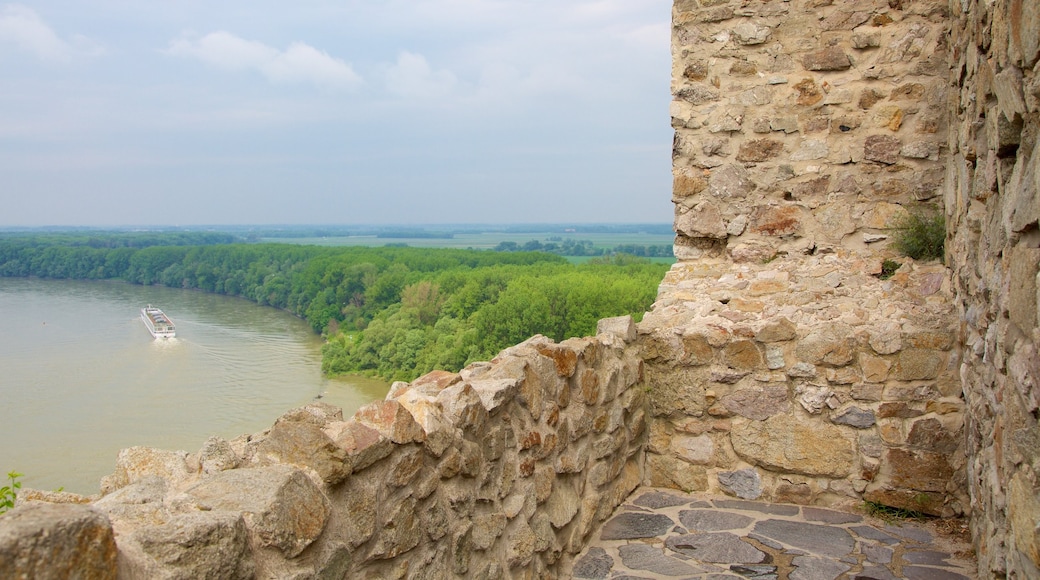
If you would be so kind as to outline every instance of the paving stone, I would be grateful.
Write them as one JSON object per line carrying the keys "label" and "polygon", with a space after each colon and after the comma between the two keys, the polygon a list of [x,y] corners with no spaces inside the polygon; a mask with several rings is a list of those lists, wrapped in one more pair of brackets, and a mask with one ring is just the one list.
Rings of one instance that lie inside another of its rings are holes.
{"label": "paving stone", "polygon": [[689,503],[688,507],[695,509],[701,509],[712,508],[713,504],[709,502],[705,501],[697,501]]}
{"label": "paving stone", "polygon": [[603,548],[593,547],[585,555],[578,559],[573,568],[573,578],[599,580],[605,579],[613,567],[614,563],[613,559]]}
{"label": "paving stone", "polygon": [[802,513],[805,519],[809,521],[817,521],[832,524],[858,523],[863,521],[862,517],[858,515],[826,509],[806,506],[802,508]]}
{"label": "paving stone", "polygon": [[948,569],[914,566],[904,566],[902,569],[903,576],[908,580],[968,580],[968,577],[954,572]]}
{"label": "paving stone", "polygon": [[899,539],[891,535],[885,533],[873,527],[864,525],[851,527],[848,529],[850,530],[860,537],[880,542],[886,544],[891,545],[899,543]]}
{"label": "paving stone", "polygon": [[852,580],[901,580],[886,568],[880,567],[869,567],[865,566],[863,571],[854,576]]}
{"label": "paving stone", "polygon": [[902,538],[911,540],[922,543],[930,543],[934,540],[932,534],[926,530],[914,527],[906,526],[885,525],[883,530]]}
{"label": "paving stone", "polygon": [[904,561],[911,564],[930,566],[945,566],[949,565],[948,559],[951,557],[950,554],[934,551],[907,551],[902,556]]}
{"label": "paving stone", "polygon": [[604,525],[600,536],[602,540],[613,540],[647,538],[663,535],[676,524],[672,519],[662,514],[651,514],[627,512],[615,516]]}
{"label": "paving stone", "polygon": [[760,535],[754,534],[753,533],[748,535],[748,537],[761,543],[766,546],[776,550],[784,550],[785,546],[773,540]]}
{"label": "paving stone", "polygon": [[845,572],[851,569],[850,565],[827,558],[823,558],[807,556],[799,556],[792,559],[792,564],[797,568],[790,573],[789,578],[792,580],[833,580]]}
{"label": "paving stone", "polygon": [[689,499],[665,492],[656,491],[645,493],[631,503],[636,505],[652,509],[657,509],[682,505],[689,503]]}
{"label": "paving stone", "polygon": [[750,565],[746,566],[740,565],[734,565],[730,567],[730,569],[743,577],[752,578],[766,578],[771,576],[774,577],[777,575],[777,567],[772,565]]}
{"label": "paving stone", "polygon": [[866,557],[868,561],[878,564],[887,564],[891,563],[894,549],[871,543],[860,543],[860,552]]}
{"label": "paving stone", "polygon": [[698,573],[698,570],[688,564],[664,554],[662,549],[643,544],[632,544],[618,547],[622,562],[626,567],[636,570],[643,570],[665,576],[680,576]]}
{"label": "paving stone", "polygon": [[720,533],[693,534],[670,537],[666,540],[666,546],[671,550],[691,556],[700,561],[712,563],[729,563],[754,564],[762,562],[767,558],[767,554],[753,547],[734,534],[724,532]]}
{"label": "paving stone", "polygon": [[704,532],[730,530],[746,528],[754,521],[751,517],[739,514],[710,510],[684,510],[679,512],[679,521],[691,531],[700,531]]}
{"label": "paving stone", "polygon": [[751,511],[773,515],[786,516],[793,516],[798,515],[800,507],[796,506],[780,504],[770,504],[757,502],[737,500],[714,500],[715,507],[726,509],[735,509],[747,511]]}
{"label": "paving stone", "polygon": [[846,530],[829,526],[780,520],[765,520],[757,523],[754,529],[756,533],[776,540],[791,546],[807,550],[811,553],[835,557],[840,557],[851,553],[855,545],[853,538]]}

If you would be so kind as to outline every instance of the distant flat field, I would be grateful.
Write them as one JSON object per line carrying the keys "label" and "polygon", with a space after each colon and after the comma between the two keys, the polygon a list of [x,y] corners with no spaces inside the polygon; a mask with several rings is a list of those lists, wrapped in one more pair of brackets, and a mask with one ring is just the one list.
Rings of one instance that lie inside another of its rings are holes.
{"label": "distant flat field", "polygon": [[446,248],[467,249],[492,249],[502,242],[510,241],[522,245],[533,240],[541,242],[558,242],[568,239],[579,241],[590,240],[595,248],[612,249],[618,245],[633,244],[646,246],[653,245],[672,245],[674,240],[672,235],[637,233],[614,233],[610,234],[582,233],[565,234],[555,233],[514,233],[484,232],[482,233],[459,233],[450,238],[422,238],[362,236],[331,237],[271,238],[260,238],[265,242],[329,246],[361,246],[378,247],[390,244],[405,244],[411,247]]}

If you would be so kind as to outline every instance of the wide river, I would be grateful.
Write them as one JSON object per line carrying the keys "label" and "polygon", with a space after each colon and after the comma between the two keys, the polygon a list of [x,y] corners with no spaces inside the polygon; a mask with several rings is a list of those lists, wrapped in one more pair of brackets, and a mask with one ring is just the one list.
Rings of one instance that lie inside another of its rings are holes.
{"label": "wide river", "polygon": [[[82,282],[0,278],[0,477],[13,470],[24,473],[24,487],[97,494],[100,477],[112,473],[119,449],[137,445],[196,452],[210,434],[230,438],[267,429],[280,414],[317,399],[343,407],[347,417],[364,404],[384,397],[388,384],[360,377],[329,379],[320,375],[320,340],[305,322],[285,312],[239,299],[193,291],[110,282]],[[177,338],[153,340],[140,318],[140,309],[149,303],[161,308],[176,322]]]}

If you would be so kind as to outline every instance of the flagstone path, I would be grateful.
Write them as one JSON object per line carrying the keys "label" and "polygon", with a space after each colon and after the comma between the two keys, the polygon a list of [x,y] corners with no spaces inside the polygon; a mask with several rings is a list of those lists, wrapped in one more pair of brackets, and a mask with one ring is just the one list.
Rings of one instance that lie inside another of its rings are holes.
{"label": "flagstone path", "polygon": [[629,580],[670,578],[708,580],[968,580],[976,578],[974,563],[955,556],[941,539],[923,525],[910,522],[872,524],[862,515],[822,508],[683,494],[674,490],[640,488],[593,535],[593,542],[575,559],[571,576],[576,579]]}

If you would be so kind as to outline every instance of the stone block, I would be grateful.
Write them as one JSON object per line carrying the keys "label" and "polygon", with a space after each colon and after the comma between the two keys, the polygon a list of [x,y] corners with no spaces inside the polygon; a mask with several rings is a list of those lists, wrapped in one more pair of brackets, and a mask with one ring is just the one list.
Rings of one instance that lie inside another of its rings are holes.
{"label": "stone block", "polygon": [[597,323],[597,327],[596,334],[610,334],[619,338],[628,343],[635,341],[637,337],[636,327],[631,315],[600,319]]}
{"label": "stone block", "polygon": [[892,370],[893,377],[904,381],[923,380],[931,380],[937,378],[945,366],[946,356],[945,352],[929,349],[909,348],[900,351],[896,358],[895,364]]}
{"label": "stone block", "polygon": [[678,489],[689,492],[708,490],[708,480],[706,467],[697,466],[670,456],[654,454],[647,454],[647,477],[651,486]]}
{"label": "stone block", "polygon": [[887,165],[891,165],[897,163],[902,149],[902,143],[898,138],[884,135],[873,135],[866,138],[864,142],[864,158],[869,160],[878,162]]}
{"label": "stone block", "polygon": [[140,446],[136,446],[121,450],[117,457],[116,468],[112,475],[103,477],[101,483],[101,494],[105,495],[120,488],[153,476],[161,477],[175,483],[184,482],[194,475],[187,463],[188,455],[185,451],[169,451]]}
{"label": "stone block", "polygon": [[721,398],[720,403],[731,413],[755,420],[764,420],[772,416],[789,410],[788,401],[788,390],[786,384],[773,384],[758,388],[740,389],[727,394]]}
{"label": "stone block", "polygon": [[730,164],[713,170],[708,179],[708,192],[713,196],[720,199],[741,199],[746,197],[757,188],[746,168],[739,165]]}
{"label": "stone block", "polygon": [[1030,248],[1019,245],[1011,249],[1010,270],[1009,275],[1010,281],[1008,303],[1008,315],[1011,321],[1024,334],[1028,336],[1038,324],[1037,305],[1037,274],[1040,267],[1040,249]]}
{"label": "stone block", "polygon": [[285,463],[313,469],[328,485],[334,485],[342,481],[350,472],[350,464],[345,463],[347,455],[345,449],[337,445],[316,423],[278,420],[271,429],[267,437],[263,439],[255,449],[253,460],[260,465]]}
{"label": "stone block", "polygon": [[395,443],[400,444],[424,441],[425,435],[421,427],[405,407],[395,400],[384,400],[375,402],[360,408],[354,415],[354,420],[375,430]]}
{"label": "stone block", "polygon": [[758,206],[752,213],[750,220],[750,230],[754,233],[776,236],[788,236],[801,231],[803,219],[801,208],[795,205],[784,205],[780,206]]}
{"label": "stone block", "polygon": [[204,443],[198,454],[198,462],[203,473],[209,474],[234,468],[238,466],[240,459],[231,447],[230,443],[224,438],[217,436],[211,436]]}
{"label": "stone block", "polygon": [[778,156],[783,150],[783,144],[779,141],[768,139],[757,139],[745,142],[740,147],[736,156],[737,161],[750,162],[763,162]]}
{"label": "stone block", "polygon": [[321,534],[332,510],[329,501],[321,491],[302,471],[286,465],[274,465],[269,467],[231,470],[216,474],[187,489],[185,494],[199,510],[223,510],[242,513],[251,536],[258,545],[276,547],[288,558],[296,557]]}
{"label": "stone block", "polygon": [[163,579],[209,578],[234,580],[255,578],[255,564],[248,542],[248,532],[241,514],[221,511],[180,514],[164,524],[143,527],[120,539],[121,563],[131,577]]}
{"label": "stone block", "polygon": [[881,471],[882,475],[888,475],[890,483],[898,488],[928,492],[944,493],[954,474],[954,470],[946,454],[935,453],[924,451],[895,448],[890,448],[885,451]]}
{"label": "stone block", "polygon": [[18,506],[0,517],[0,576],[13,579],[57,580],[71,578],[86,580],[115,580],[117,576],[117,548],[113,531],[107,517],[85,505],[71,504],[32,503]]}
{"label": "stone block", "polygon": [[701,202],[688,210],[680,211],[675,221],[675,227],[677,231],[691,238],[700,238],[723,239],[727,237],[727,228],[717,204],[709,202]]}
{"label": "stone block", "polygon": [[743,22],[732,28],[732,37],[738,44],[747,46],[763,44],[768,40],[772,32],[770,27],[749,22]]}
{"label": "stone block", "polygon": [[833,71],[846,70],[852,67],[852,62],[846,53],[839,47],[834,46],[807,54],[803,57],[802,62],[804,69],[812,71]]}
{"label": "stone block", "polygon": [[721,490],[725,493],[739,497],[748,500],[754,500],[759,498],[762,494],[762,485],[761,478],[758,473],[754,468],[747,468],[730,472],[722,472],[718,473],[718,479]]}
{"label": "stone block", "polygon": [[394,448],[394,443],[376,430],[355,421],[335,422],[328,424],[323,431],[336,445],[345,451],[345,462],[356,472],[362,470],[390,454]]}
{"label": "stone block", "polygon": [[770,469],[813,476],[844,477],[850,474],[856,454],[854,441],[842,428],[816,420],[807,420],[792,414],[780,414],[761,422],[753,421],[735,426],[731,434],[731,442],[736,453],[750,463]]}
{"label": "stone block", "polygon": [[814,331],[799,342],[795,350],[796,356],[802,361],[814,364],[825,364],[833,366],[843,366],[848,364],[852,361],[855,354],[855,343],[850,337],[852,333],[848,329],[835,327],[822,330]]}

